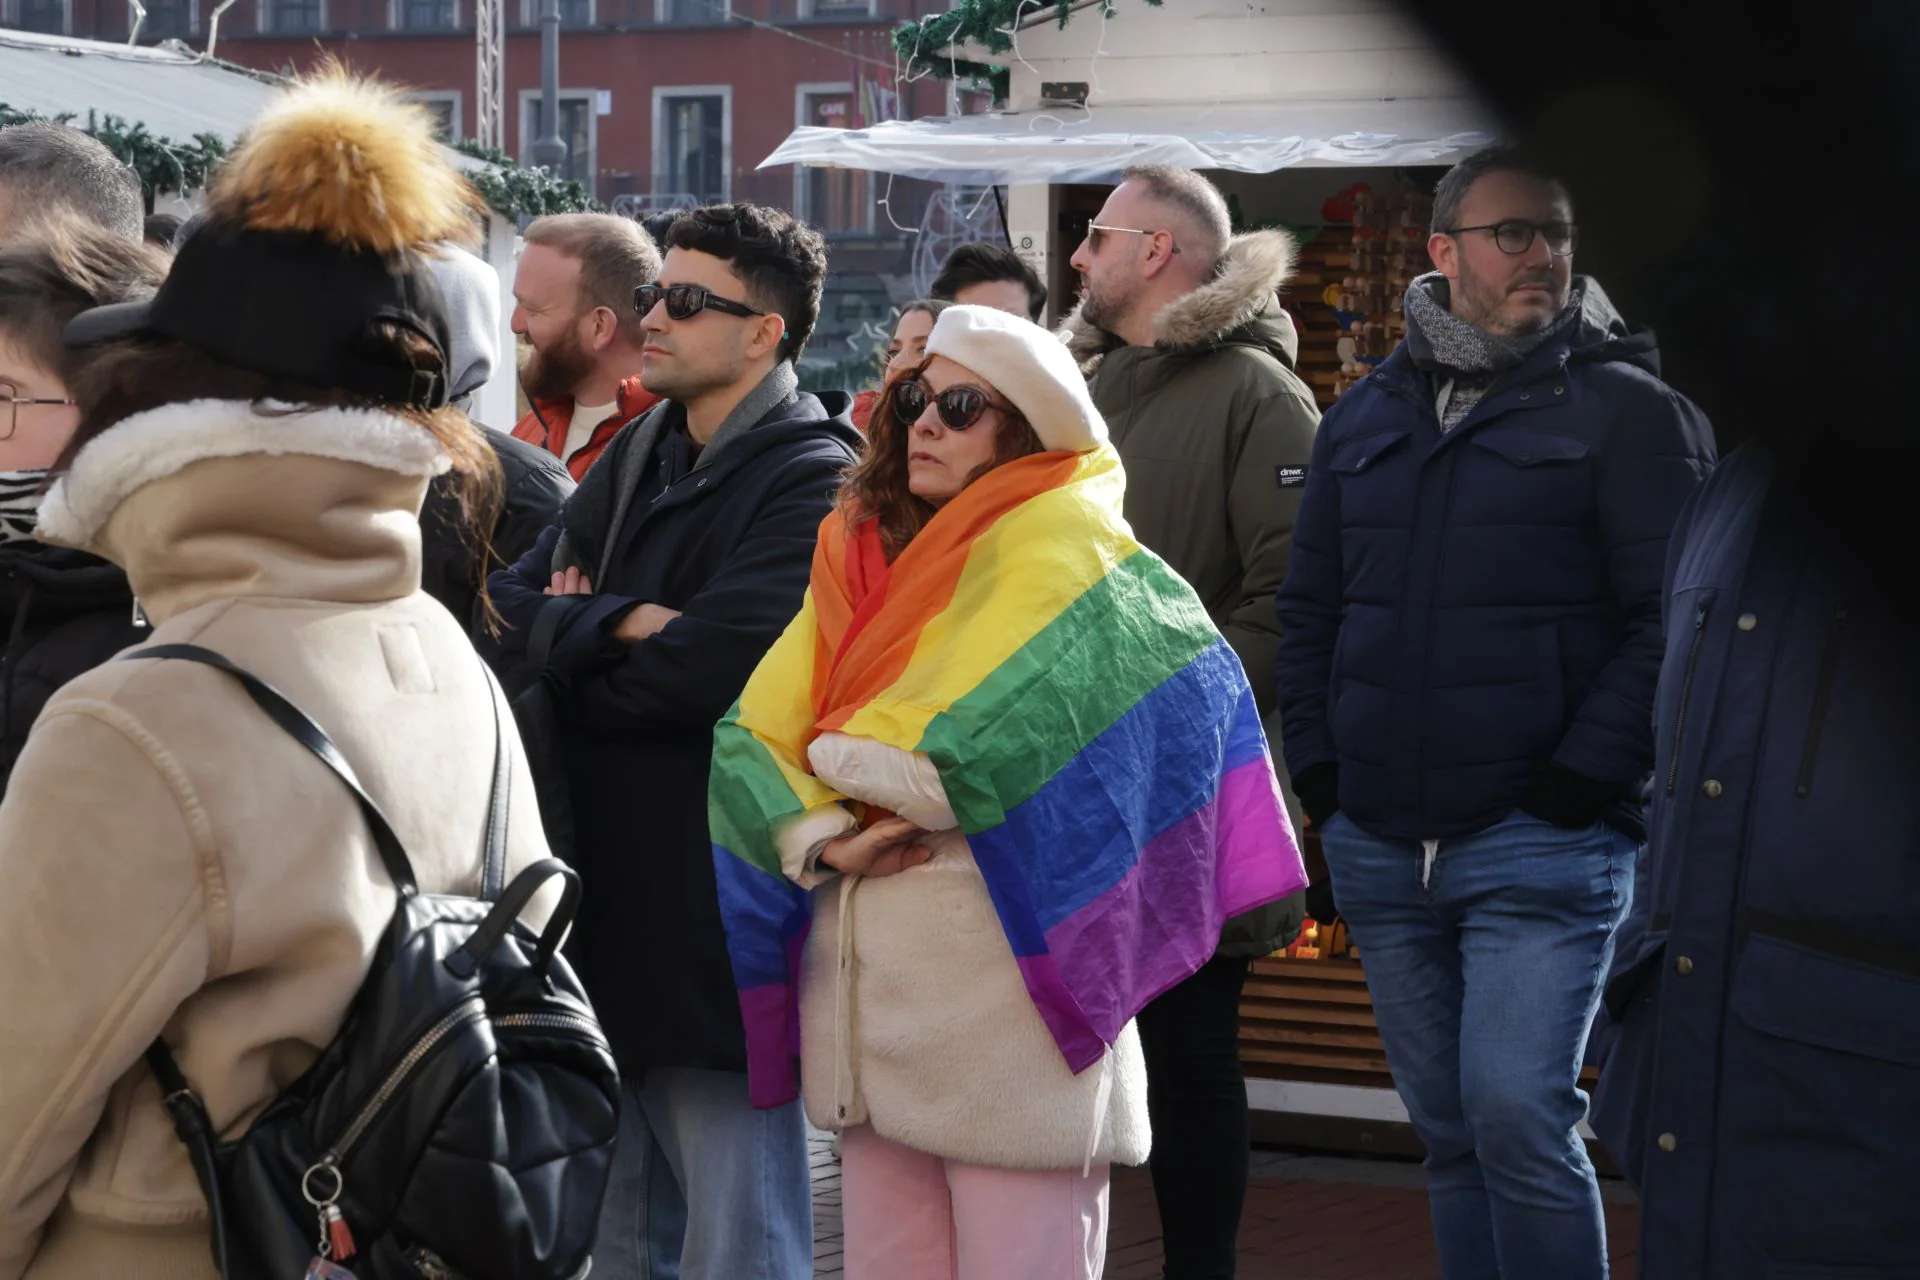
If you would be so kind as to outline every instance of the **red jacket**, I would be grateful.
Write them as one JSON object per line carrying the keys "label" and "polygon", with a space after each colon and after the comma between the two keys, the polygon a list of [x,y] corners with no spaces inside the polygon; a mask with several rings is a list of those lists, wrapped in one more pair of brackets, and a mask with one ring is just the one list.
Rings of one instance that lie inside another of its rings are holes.
{"label": "red jacket", "polygon": [[850,418],[856,428],[865,434],[872,413],[879,399],[881,392],[877,389],[867,389],[856,394],[851,407]]}
{"label": "red jacket", "polygon": [[545,449],[561,460],[576,482],[581,481],[592,464],[621,428],[659,403],[660,397],[644,389],[637,374],[622,381],[619,385],[615,413],[595,426],[586,443],[569,457],[562,456],[570,427],[574,405],[572,401],[536,402],[528,413],[513,427],[512,436]]}

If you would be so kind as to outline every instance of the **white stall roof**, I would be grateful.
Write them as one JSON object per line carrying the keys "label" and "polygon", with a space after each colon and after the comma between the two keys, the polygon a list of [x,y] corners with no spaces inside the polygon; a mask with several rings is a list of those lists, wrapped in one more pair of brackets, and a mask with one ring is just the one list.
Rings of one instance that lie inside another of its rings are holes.
{"label": "white stall roof", "polygon": [[1495,126],[1482,107],[1461,97],[1363,100],[1296,100],[1260,103],[1178,103],[1045,108],[1041,110],[889,122],[862,129],[798,128],[760,167],[790,164],[861,169],[952,183],[1058,183],[1115,181],[1126,166],[1151,163],[1257,173],[1296,167],[1441,165],[1494,140]]}
{"label": "white stall roof", "polygon": [[265,106],[275,92],[272,82],[186,52],[164,48],[138,47],[13,31],[0,32],[0,102],[50,116],[70,113],[84,127],[90,110],[144,124],[153,134],[181,141],[209,132],[230,143]]}
{"label": "white stall roof", "polygon": [[[71,114],[74,124],[85,127],[90,111],[145,125],[151,134],[184,143],[203,133],[215,135],[230,146],[279,91],[280,80],[234,67],[179,48],[142,47],[6,30],[0,32],[0,103],[49,117]],[[462,170],[491,168],[484,162],[446,148],[444,156]]]}

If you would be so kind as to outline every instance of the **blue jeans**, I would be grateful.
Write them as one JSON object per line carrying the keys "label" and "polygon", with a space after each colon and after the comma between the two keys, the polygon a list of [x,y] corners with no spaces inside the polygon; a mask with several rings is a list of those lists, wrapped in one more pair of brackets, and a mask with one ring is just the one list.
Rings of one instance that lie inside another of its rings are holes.
{"label": "blue jeans", "polygon": [[685,1068],[653,1068],[623,1086],[623,1107],[612,1173],[601,1213],[592,1280],[810,1280],[813,1274],[811,1180],[803,1116],[798,1102],[766,1112],[750,1107],[746,1074]]}
{"label": "blue jeans", "polygon": [[1320,831],[1337,905],[1359,951],[1393,1078],[1428,1154],[1426,1166],[1437,1250],[1445,1280],[1602,1280],[1608,1272],[1601,1202],[1595,1175],[1576,1128],[1588,1105],[1576,1078],[1611,956],[1613,934],[1631,902],[1636,844],[1606,825],[1568,831],[1518,813],[1484,832],[1440,840],[1430,858],[1422,842],[1374,837],[1339,813]]}

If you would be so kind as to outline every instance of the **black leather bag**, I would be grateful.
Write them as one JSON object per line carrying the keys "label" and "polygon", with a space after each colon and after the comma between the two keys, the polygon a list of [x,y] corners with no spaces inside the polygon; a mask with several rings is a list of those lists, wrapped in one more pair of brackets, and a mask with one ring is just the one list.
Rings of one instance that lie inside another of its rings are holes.
{"label": "black leather bag", "polygon": [[[338,775],[360,805],[400,901],[340,1033],[311,1068],[273,1101],[241,1136],[218,1146],[204,1107],[158,1039],[147,1054],[211,1208],[215,1258],[227,1280],[294,1280],[320,1255],[353,1276],[385,1280],[572,1280],[587,1273],[618,1126],[618,1078],[612,1055],[583,990],[557,949],[579,903],[579,878],[559,860],[537,862],[503,889],[510,751],[496,692],[496,756],[481,898],[422,894],[397,837],[329,737],[282,695],[211,650],[176,643],[129,653],[128,659],[181,659],[218,667],[239,679],[258,706]],[[517,919],[535,893],[555,876],[564,879],[563,899],[538,937]]]}

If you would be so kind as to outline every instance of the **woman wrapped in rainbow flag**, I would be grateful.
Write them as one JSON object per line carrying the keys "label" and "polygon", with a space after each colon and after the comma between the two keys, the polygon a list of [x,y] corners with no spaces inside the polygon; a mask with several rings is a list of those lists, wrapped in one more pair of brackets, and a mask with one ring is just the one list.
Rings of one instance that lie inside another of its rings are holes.
{"label": "woman wrapped in rainbow flag", "polygon": [[716,732],[710,814],[720,900],[745,1021],[755,1104],[777,1105],[801,1091],[814,1124],[841,1133],[848,1277],[990,1277],[1003,1280],[1099,1276],[1104,1259],[1108,1166],[1148,1155],[1145,1072],[1133,1016],[1212,956],[1225,918],[1300,889],[1305,881],[1245,673],[1187,584],[1134,540],[1121,514],[1123,469],[1067,349],[1036,324],[994,310],[958,305],[938,317],[923,365],[892,381],[870,421],[870,448],[820,532],[807,600]]}

